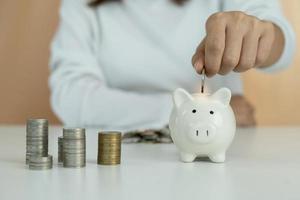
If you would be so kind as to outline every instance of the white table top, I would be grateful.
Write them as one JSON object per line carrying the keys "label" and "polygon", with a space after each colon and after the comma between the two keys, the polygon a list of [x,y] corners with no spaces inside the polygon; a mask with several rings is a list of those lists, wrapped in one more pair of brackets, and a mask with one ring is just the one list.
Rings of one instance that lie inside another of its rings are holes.
{"label": "white table top", "polygon": [[0,126],[0,200],[28,199],[32,200],[85,199],[125,199],[132,200],[137,199],[141,200],[154,199],[192,199],[251,200],[255,199],[290,200],[300,200],[300,128],[295,127],[279,128],[239,129],[232,145],[227,154],[227,161],[223,164],[217,164],[205,161],[200,161],[192,163],[181,163],[178,159],[177,150],[173,144],[122,144],[122,163],[118,166],[100,166],[96,164],[97,146],[97,130],[91,130],[87,131],[87,166],[82,169],[67,169],[57,165],[57,138],[61,133],[61,127],[50,127],[49,153],[53,155],[55,160],[53,169],[48,171],[31,171],[25,164],[25,127],[8,127]]}

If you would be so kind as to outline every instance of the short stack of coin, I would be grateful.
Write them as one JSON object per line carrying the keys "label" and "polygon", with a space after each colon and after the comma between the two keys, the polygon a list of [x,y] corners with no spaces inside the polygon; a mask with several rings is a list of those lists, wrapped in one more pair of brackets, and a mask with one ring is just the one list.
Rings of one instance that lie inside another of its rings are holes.
{"label": "short stack of coin", "polygon": [[34,170],[44,170],[51,169],[53,165],[53,159],[51,155],[46,156],[42,157],[43,156],[38,156],[32,155],[31,157],[30,155],[29,164],[29,169]]}
{"label": "short stack of coin", "polygon": [[63,137],[58,137],[58,163],[62,163],[63,161]]}
{"label": "short stack of coin", "polygon": [[115,165],[120,164],[121,158],[121,132],[108,131],[106,132],[100,132],[98,135],[98,156],[97,163],[100,165]]}
{"label": "short stack of coin", "polygon": [[43,157],[48,156],[48,121],[45,119],[28,119],[27,121],[26,134],[26,164],[29,164],[29,160],[31,156]]}
{"label": "short stack of coin", "polygon": [[69,168],[74,168],[85,167],[86,163],[86,144],[85,129],[79,128],[64,128],[63,131],[63,166]]}

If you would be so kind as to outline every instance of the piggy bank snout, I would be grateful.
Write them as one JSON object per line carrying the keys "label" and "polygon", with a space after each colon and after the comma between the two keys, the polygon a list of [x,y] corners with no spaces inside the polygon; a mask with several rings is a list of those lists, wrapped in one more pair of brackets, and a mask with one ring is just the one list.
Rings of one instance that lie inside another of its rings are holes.
{"label": "piggy bank snout", "polygon": [[191,141],[195,143],[202,143],[200,144],[208,143],[211,141],[212,141],[216,134],[216,128],[214,125],[210,124],[204,124],[202,125],[190,125],[189,127],[188,136]]}

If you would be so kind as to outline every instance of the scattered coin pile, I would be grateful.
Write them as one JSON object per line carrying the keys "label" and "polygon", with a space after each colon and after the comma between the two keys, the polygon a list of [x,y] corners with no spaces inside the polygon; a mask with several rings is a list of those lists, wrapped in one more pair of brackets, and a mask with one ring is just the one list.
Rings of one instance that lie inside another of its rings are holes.
{"label": "scattered coin pile", "polygon": [[123,135],[122,141],[125,143],[172,143],[172,140],[170,136],[170,131],[168,127],[163,127],[165,128],[155,130],[151,129],[152,130],[138,130],[127,132]]}
{"label": "scattered coin pile", "polygon": [[48,121],[45,119],[29,119],[28,121],[27,119],[26,134],[26,164],[29,164],[29,169],[33,169],[37,170],[48,169],[52,168],[52,156],[48,154]]}
{"label": "scattered coin pile", "polygon": [[106,132],[100,132],[98,135],[98,158],[97,163],[100,165],[115,165],[120,164],[121,158],[121,133],[119,132],[115,132],[110,131]]}
{"label": "scattered coin pile", "polygon": [[81,128],[64,128],[63,131],[63,135],[62,142],[63,140],[62,148],[62,152],[63,152],[61,160],[63,161],[63,166],[67,168],[74,168],[85,167],[86,163],[86,142],[85,129]]}

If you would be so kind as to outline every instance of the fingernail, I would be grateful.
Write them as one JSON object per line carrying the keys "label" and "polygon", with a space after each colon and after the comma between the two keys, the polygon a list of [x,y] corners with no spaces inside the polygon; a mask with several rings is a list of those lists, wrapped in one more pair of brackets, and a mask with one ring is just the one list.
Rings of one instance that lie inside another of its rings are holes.
{"label": "fingernail", "polygon": [[201,69],[200,62],[198,61],[196,61],[195,66],[196,71],[199,71],[200,67]]}
{"label": "fingernail", "polygon": [[194,64],[193,62],[193,66],[196,70],[197,66],[197,62],[198,62],[197,60]]}

